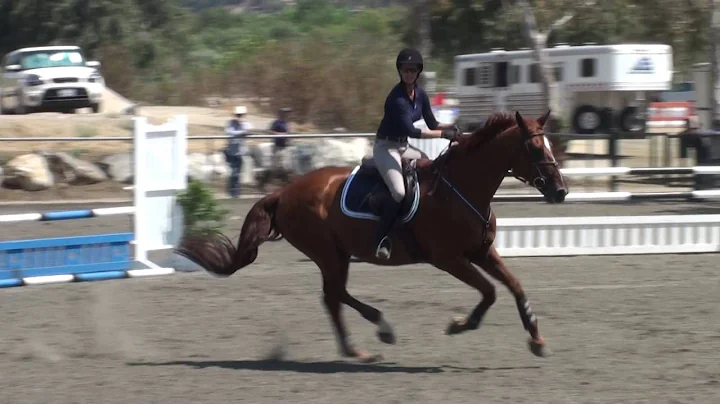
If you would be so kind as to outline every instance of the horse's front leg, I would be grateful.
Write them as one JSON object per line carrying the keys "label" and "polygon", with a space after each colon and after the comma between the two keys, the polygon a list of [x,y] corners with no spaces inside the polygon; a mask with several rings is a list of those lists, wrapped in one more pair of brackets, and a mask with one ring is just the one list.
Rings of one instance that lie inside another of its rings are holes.
{"label": "horse's front leg", "polygon": [[455,318],[449,325],[446,331],[447,334],[455,334],[470,330],[478,329],[482,319],[487,311],[496,301],[496,291],[494,285],[485,277],[480,272],[467,258],[462,257],[458,257],[433,264],[436,267],[447,272],[480,292],[482,296],[481,300],[475,307],[471,314],[465,318]]}
{"label": "horse's front leg", "polygon": [[544,357],[549,355],[549,351],[546,346],[544,339],[540,335],[537,318],[532,309],[524,291],[519,281],[508,269],[494,245],[490,245],[486,253],[479,251],[475,254],[470,256],[470,261],[479,266],[491,276],[499,281],[508,288],[515,298],[517,307],[523,326],[529,333],[531,338],[529,342],[530,350],[537,356]]}

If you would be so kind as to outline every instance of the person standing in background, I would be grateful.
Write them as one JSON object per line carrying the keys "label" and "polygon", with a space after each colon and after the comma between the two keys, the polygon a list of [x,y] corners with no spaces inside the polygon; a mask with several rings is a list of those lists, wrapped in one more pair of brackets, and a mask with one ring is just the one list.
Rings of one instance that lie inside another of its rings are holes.
{"label": "person standing in background", "polygon": [[234,110],[235,117],[229,120],[225,128],[225,132],[229,137],[227,146],[225,150],[225,158],[231,170],[228,182],[228,194],[233,198],[239,197],[240,191],[240,178],[243,162],[243,156],[247,153],[246,139],[247,131],[252,129],[252,125],[244,119],[248,109],[244,106],[237,106]]}
{"label": "person standing in background", "polygon": [[[280,109],[278,113],[278,117],[271,125],[270,130],[273,134],[278,135],[289,132],[289,121],[288,123],[289,116],[293,109],[286,107]],[[276,155],[278,151],[283,149],[287,147],[288,143],[288,139],[284,137],[278,136],[274,139],[274,147],[273,154]]]}
{"label": "person standing in background", "polygon": [[288,147],[288,139],[281,135],[289,133],[289,117],[292,109],[288,107],[283,107],[278,110],[278,116],[271,124],[268,132],[274,135],[271,166],[259,180],[260,189],[265,190],[265,186],[269,181],[275,177],[287,180],[288,175],[283,164],[282,155],[282,151]]}

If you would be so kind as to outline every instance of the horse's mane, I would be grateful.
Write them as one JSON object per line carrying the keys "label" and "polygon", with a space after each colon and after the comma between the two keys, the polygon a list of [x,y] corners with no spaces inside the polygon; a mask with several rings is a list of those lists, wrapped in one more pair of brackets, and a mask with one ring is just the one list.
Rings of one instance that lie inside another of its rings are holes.
{"label": "horse's mane", "polygon": [[506,112],[495,112],[488,118],[483,126],[475,131],[469,136],[459,141],[457,146],[461,146],[464,148],[472,148],[493,139],[506,130],[516,125],[517,123],[515,116]]}
{"label": "horse's mane", "polygon": [[452,154],[469,150],[477,147],[495,138],[499,135],[517,124],[515,116],[506,112],[495,112],[488,118],[482,127],[474,131],[471,135],[462,138],[455,144],[449,147],[447,151],[436,158],[431,165],[440,164]]}
{"label": "horse's mane", "polygon": [[446,160],[451,159],[453,155],[462,154],[483,144],[497,137],[509,129],[517,125],[517,121],[514,115],[506,112],[495,112],[486,120],[484,125],[476,130],[470,135],[459,139],[455,144],[451,145],[448,149],[433,160],[430,160],[429,164],[422,164],[422,169],[428,169],[433,172],[439,167],[444,165]]}

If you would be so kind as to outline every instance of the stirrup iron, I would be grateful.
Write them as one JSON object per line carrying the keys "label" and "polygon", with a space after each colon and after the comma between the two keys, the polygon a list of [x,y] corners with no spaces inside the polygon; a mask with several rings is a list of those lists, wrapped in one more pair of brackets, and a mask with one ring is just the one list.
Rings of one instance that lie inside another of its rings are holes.
{"label": "stirrup iron", "polygon": [[375,256],[377,258],[386,260],[390,258],[392,252],[390,239],[386,236],[381,239],[376,248]]}

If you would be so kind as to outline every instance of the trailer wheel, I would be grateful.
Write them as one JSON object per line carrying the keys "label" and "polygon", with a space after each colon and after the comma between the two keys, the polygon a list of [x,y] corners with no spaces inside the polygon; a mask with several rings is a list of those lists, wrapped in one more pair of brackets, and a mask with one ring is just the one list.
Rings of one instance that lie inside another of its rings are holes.
{"label": "trailer wheel", "polygon": [[622,110],[618,117],[619,125],[622,130],[626,132],[635,133],[642,132],[645,126],[642,120],[638,118],[638,107],[627,107]]}
{"label": "trailer wheel", "polygon": [[598,108],[591,105],[582,105],[575,110],[572,119],[573,129],[579,134],[591,134],[596,133],[603,124],[603,118]]}

